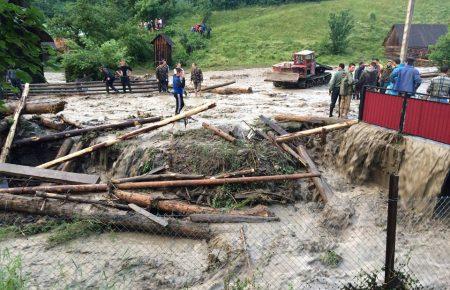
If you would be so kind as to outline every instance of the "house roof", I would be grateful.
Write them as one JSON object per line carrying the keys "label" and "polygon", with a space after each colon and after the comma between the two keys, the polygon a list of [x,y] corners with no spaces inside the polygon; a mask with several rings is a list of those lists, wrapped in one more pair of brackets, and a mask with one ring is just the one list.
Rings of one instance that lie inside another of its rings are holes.
{"label": "house roof", "polygon": [[[448,26],[444,24],[412,24],[411,27],[409,40],[408,47],[419,48],[426,48],[431,45],[435,44],[439,38],[443,35],[447,34]],[[389,33],[382,44],[386,46],[386,42],[390,39],[390,37],[394,32],[395,38],[394,36],[393,42],[397,45],[401,45],[403,37],[404,28],[404,24],[394,24],[391,29]]]}
{"label": "house roof", "polygon": [[150,42],[153,43],[154,43],[155,40],[160,37],[164,38],[167,43],[171,46],[174,46],[174,44],[170,37],[166,36],[168,35],[163,34],[159,34]]}

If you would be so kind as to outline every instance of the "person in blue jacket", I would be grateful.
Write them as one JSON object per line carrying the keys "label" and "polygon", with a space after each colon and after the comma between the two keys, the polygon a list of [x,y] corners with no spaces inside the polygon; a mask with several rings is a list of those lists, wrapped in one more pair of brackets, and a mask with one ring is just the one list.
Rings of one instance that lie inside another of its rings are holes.
{"label": "person in blue jacket", "polygon": [[180,113],[184,106],[183,96],[184,92],[185,83],[185,79],[183,74],[183,70],[180,68],[176,68],[176,73],[173,77],[173,92],[176,102],[176,107],[175,114],[180,114]]}
{"label": "person in blue jacket", "polygon": [[414,58],[408,58],[405,66],[399,69],[392,72],[391,79],[395,80],[394,86],[394,90],[401,94],[414,95],[416,91],[422,82],[419,71],[414,67]]}

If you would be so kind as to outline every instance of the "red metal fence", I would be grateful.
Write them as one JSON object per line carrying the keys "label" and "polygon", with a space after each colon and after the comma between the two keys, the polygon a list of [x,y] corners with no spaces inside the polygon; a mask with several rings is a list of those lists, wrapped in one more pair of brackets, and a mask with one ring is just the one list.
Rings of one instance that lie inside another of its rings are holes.
{"label": "red metal fence", "polygon": [[361,105],[362,114],[360,114],[360,120],[372,124],[399,131],[401,133],[408,134],[425,138],[448,144],[450,144],[450,104],[414,98],[410,97],[396,96],[367,90]]}

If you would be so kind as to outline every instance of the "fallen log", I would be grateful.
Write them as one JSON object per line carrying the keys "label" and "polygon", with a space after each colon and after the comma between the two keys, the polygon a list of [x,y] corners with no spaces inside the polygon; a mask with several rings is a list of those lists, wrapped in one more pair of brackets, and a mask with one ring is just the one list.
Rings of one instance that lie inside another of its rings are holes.
{"label": "fallen log", "polygon": [[[210,86],[202,88],[201,91],[204,92],[212,90],[218,88],[230,85],[235,83],[237,82],[233,80],[233,81],[226,82],[221,84],[215,85]],[[192,90],[190,91],[188,92],[190,93],[194,93],[194,91]]]}
{"label": "fallen log", "polygon": [[[325,203],[329,201],[332,197],[333,193],[330,187],[322,176],[318,177],[313,177],[312,180],[322,199]],[[305,160],[308,165],[310,171],[318,173],[319,171],[316,165],[307,152],[306,148],[302,145],[297,145],[297,149],[300,155]],[[281,135],[289,134],[283,128],[271,120],[263,116],[260,116],[260,119],[273,130]]]}
{"label": "fallen log", "polygon": [[211,177],[211,179],[215,179],[228,178],[232,177],[249,175],[254,173],[255,171],[255,169],[251,168],[250,169],[246,169],[238,171],[226,173],[224,173]]}
{"label": "fallen log", "polygon": [[49,182],[67,184],[93,184],[97,183],[101,178],[97,175],[93,175],[77,173],[67,172],[63,172],[55,170],[38,168],[20,165],[5,163],[0,163],[0,173],[9,176],[27,177],[32,178],[38,180]]}
{"label": "fallen log", "polygon": [[117,179],[111,179],[111,182],[115,184],[119,184],[129,182],[136,182],[151,181],[156,180],[173,179],[177,180],[194,179],[199,179],[204,178],[204,175],[192,175],[184,174],[172,173],[168,173],[166,174],[160,174],[156,175],[156,174],[151,175],[149,174],[133,177]]}
{"label": "fallen log", "polygon": [[[66,102],[62,101],[61,101],[56,102],[36,103],[27,103],[24,108],[22,114],[55,114],[65,109]],[[16,109],[19,104],[17,103],[11,103],[9,104],[5,104],[4,106],[4,110],[2,110],[3,115],[10,115],[14,113]]]}
{"label": "fallen log", "polygon": [[70,130],[47,135],[41,136],[37,136],[21,139],[14,142],[14,146],[21,146],[33,143],[45,142],[58,140],[66,138],[71,137],[82,135],[89,132],[95,132],[111,130],[118,129],[122,129],[131,127],[138,126],[149,123],[153,123],[161,120],[161,117],[148,117],[150,118],[138,119],[133,119],[113,124],[107,124],[96,126],[79,129]]}
{"label": "fallen log", "polygon": [[203,223],[253,223],[272,222],[276,222],[281,220],[277,217],[272,217],[250,216],[241,215],[219,214],[193,214],[189,216],[190,222]]}
{"label": "fallen log", "polygon": [[[60,147],[56,156],[55,155],[55,159],[58,158],[59,158],[68,154],[72,148],[74,143],[74,139],[72,138],[66,138]],[[56,165],[55,167],[50,168],[52,169],[56,169]]]}
{"label": "fallen log", "polygon": [[230,142],[234,143],[236,140],[237,139],[222,130],[212,125],[205,122],[203,122],[202,125],[205,129],[211,130],[215,134],[221,137]]}
{"label": "fallen log", "polygon": [[0,194],[0,209],[4,211],[20,212],[29,214],[44,215],[48,215],[71,220],[75,219],[96,221],[97,222],[106,224],[121,230],[129,230],[140,231],[155,234],[163,234],[172,237],[186,237],[196,239],[211,239],[212,233],[208,227],[167,217],[168,224],[165,228],[158,224],[139,214],[122,210],[111,208],[99,208],[98,205],[83,204],[65,201],[63,202],[46,199],[45,201],[39,197],[16,196],[7,194]]}
{"label": "fallen log", "polygon": [[282,114],[276,114],[274,117],[275,120],[281,122],[305,122],[322,124],[326,125],[330,125],[347,121],[346,119],[337,118],[329,117],[322,117],[307,115]]}
{"label": "fallen log", "polygon": [[215,102],[210,104],[204,105],[197,107],[193,109],[166,119],[160,121],[153,124],[149,126],[138,129],[123,135],[110,140],[99,143],[84,149],[70,154],[61,158],[48,162],[37,167],[41,168],[48,168],[53,166],[67,161],[76,158],[83,156],[99,149],[108,147],[118,143],[132,138],[138,135],[152,131],[164,126],[182,119],[186,118],[204,111],[215,107],[216,106]]}
{"label": "fallen log", "polygon": [[347,128],[358,123],[358,120],[350,120],[352,121],[348,121],[341,123],[334,124],[303,131],[288,134],[277,137],[276,140],[278,142],[284,142],[296,139],[296,138],[308,136],[315,134],[324,133],[331,131],[340,129]]}
{"label": "fallen log", "polygon": [[[306,178],[317,177],[321,175],[318,173],[295,173],[297,174],[265,176],[239,177],[234,178],[212,179],[177,180],[167,181],[134,182],[118,184],[114,188],[125,190],[138,189],[158,188],[171,187],[186,187],[209,186],[217,186],[227,184],[241,184],[261,182],[272,182],[290,180],[294,180]],[[38,191],[57,193],[72,193],[95,192],[103,192],[108,190],[109,188],[108,184],[83,184],[81,185],[63,185],[45,186],[27,187],[5,188],[0,188],[0,193],[23,194],[33,194]]]}
{"label": "fallen log", "polygon": [[[297,160],[297,161],[305,167],[309,167],[308,166],[305,160],[294,151],[291,147],[284,143],[280,143],[282,144],[280,145],[283,149],[284,150]],[[267,132],[268,136],[276,143],[276,139],[275,135],[271,132]]]}
{"label": "fallen log", "polygon": [[37,115],[32,118],[33,121],[35,121],[42,126],[47,127],[47,128],[59,131],[65,130],[67,126],[66,124],[62,122],[58,122],[46,117],[41,116]]}
{"label": "fallen log", "polygon": [[[146,207],[151,207],[166,212],[170,212],[184,215],[197,214],[215,214],[222,213],[222,210],[215,208],[197,205],[182,201],[174,200],[155,200],[150,195],[128,192],[120,190],[115,190],[114,195],[118,198],[128,203],[133,203],[139,206]],[[256,216],[264,216],[266,217],[274,215],[264,206],[256,206],[256,207],[244,210],[232,210],[227,213],[233,215]]]}
{"label": "fallen log", "polygon": [[75,121],[72,121],[68,119],[62,114],[60,115],[59,116],[62,122],[66,123],[66,124],[74,127],[75,128],[81,129],[84,127],[81,124]]}
{"label": "fallen log", "polygon": [[242,94],[248,94],[253,93],[253,91],[251,87],[247,87],[249,88],[220,88],[212,89],[211,92],[217,94],[223,95]]}
{"label": "fallen log", "polygon": [[110,207],[112,207],[124,210],[128,210],[130,206],[115,203],[111,201],[106,201],[90,199],[79,197],[77,196],[63,195],[51,193],[40,192],[36,192],[35,196],[45,198],[60,200],[73,202],[89,204],[96,204],[105,206]]}
{"label": "fallen log", "polygon": [[147,173],[142,175],[130,177],[123,178],[111,179],[111,182],[114,183],[121,183],[138,181],[140,178],[144,178],[150,175],[152,175],[166,170],[170,167],[168,165],[164,165],[153,169]]}
{"label": "fallen log", "polygon": [[19,121],[19,118],[25,106],[28,95],[29,89],[29,83],[26,83],[22,95],[21,99],[17,107],[16,108],[14,116],[12,125],[11,126],[0,155],[0,162],[3,163],[7,160],[13,140],[15,136],[16,129]]}
{"label": "fallen log", "polygon": [[[72,172],[73,170],[74,164],[74,160],[70,160],[66,162],[59,165],[58,167],[60,171],[68,172]],[[81,139],[71,148],[70,153],[76,152],[84,148],[85,142],[85,141]],[[58,159],[64,156],[69,155],[67,154],[64,155],[59,157],[54,158],[57,159]]]}

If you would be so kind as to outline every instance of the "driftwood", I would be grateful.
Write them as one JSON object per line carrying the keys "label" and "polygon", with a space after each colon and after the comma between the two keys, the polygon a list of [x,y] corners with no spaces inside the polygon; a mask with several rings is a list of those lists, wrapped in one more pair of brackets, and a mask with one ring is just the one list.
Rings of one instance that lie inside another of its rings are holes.
{"label": "driftwood", "polygon": [[[57,101],[59,102],[54,102],[32,103],[27,103],[24,108],[22,114],[55,114],[65,109],[66,102],[62,101]],[[1,112],[5,115],[10,115],[14,113],[19,103],[15,103],[5,104],[5,109]]]}
{"label": "driftwood", "polygon": [[[330,187],[322,177],[313,177],[312,180],[322,199],[325,202],[329,201],[333,195],[333,193]],[[305,147],[302,145],[297,145],[297,149],[300,155],[305,160],[308,165],[310,172],[319,172],[318,168],[307,152]],[[273,130],[279,134],[282,135],[288,134],[288,132],[271,120],[263,116],[260,116],[260,119]],[[292,145],[289,146],[293,147]]]}
{"label": "driftwood", "polygon": [[66,123],[66,124],[75,127],[73,128],[77,128],[80,129],[84,127],[78,122],[67,119],[62,113],[61,115],[59,115],[60,118],[62,122]]}
{"label": "driftwood", "polygon": [[281,220],[277,217],[268,217],[254,216],[242,215],[220,214],[193,214],[189,216],[190,221],[198,223],[250,223],[273,222]]}
{"label": "driftwood", "polygon": [[227,178],[240,176],[244,176],[252,174],[255,172],[255,169],[251,168],[250,169],[246,169],[238,171],[226,173],[224,173],[211,177],[212,179],[216,178],[215,179]]}
{"label": "driftwood", "polygon": [[249,88],[217,88],[210,91],[213,93],[223,95],[242,94],[248,94],[253,93],[253,91],[251,87],[247,87]]}
{"label": "driftwood", "polygon": [[112,179],[111,182],[115,184],[119,184],[129,182],[139,182],[146,181],[163,180],[167,179],[172,180],[178,180],[195,179],[199,179],[204,178],[204,175],[192,175],[184,174],[172,173],[168,173],[166,174],[158,174],[160,175],[153,174],[149,174],[133,177],[118,179]]}
{"label": "driftwood", "polygon": [[40,116],[36,116],[31,120],[35,121],[42,126],[47,127],[47,128],[59,131],[65,130],[67,126],[66,124],[62,122],[58,122],[46,117]]}
{"label": "driftwood", "polygon": [[72,138],[68,138],[64,140],[64,141],[60,147],[60,148],[56,156],[56,158],[59,158],[68,154],[73,146],[74,142],[74,139]]}
{"label": "driftwood", "polygon": [[[214,89],[230,85],[236,83],[236,81],[228,81],[230,82],[221,83],[223,84],[214,85],[206,87],[204,87],[200,90],[203,92],[208,91],[210,91]],[[193,93],[193,91],[190,91],[190,93]]]}
{"label": "driftwood", "polygon": [[154,234],[161,234],[168,235],[172,237],[187,237],[197,239],[208,239],[212,237],[212,233],[207,226],[203,226],[189,222],[179,220],[172,218],[167,218],[168,226],[164,227],[137,213],[111,208],[101,208],[97,205],[84,204],[65,201],[59,201],[37,197],[18,196],[6,194],[0,194],[0,209],[4,211],[20,212],[29,214],[44,215],[48,215],[71,220],[73,219],[90,220],[109,225],[122,230],[132,230],[146,232]]}
{"label": "driftwood", "polygon": [[350,120],[352,121],[348,121],[341,123],[334,124],[303,131],[288,134],[277,137],[276,140],[278,142],[284,142],[296,139],[296,138],[308,136],[321,133],[325,133],[331,131],[340,129],[347,128],[358,123],[358,120]]}
{"label": "driftwood", "polygon": [[[241,184],[261,182],[272,182],[290,180],[294,180],[306,178],[317,177],[321,175],[318,173],[295,173],[297,174],[265,176],[239,177],[234,178],[212,179],[177,180],[169,181],[133,182],[114,185],[115,188],[124,190],[139,189],[174,187],[186,187],[209,186],[217,186],[227,184]],[[108,190],[109,188],[108,184],[88,184],[84,185],[64,185],[46,186],[28,187],[6,188],[0,188],[0,192],[4,193],[19,194],[33,194],[38,191],[57,193],[72,193],[95,192],[103,192]]]}
{"label": "driftwood", "polygon": [[111,201],[106,201],[90,199],[80,197],[76,196],[64,195],[56,194],[52,193],[36,192],[35,196],[45,198],[60,200],[73,202],[89,204],[96,204],[125,210],[129,210],[129,206],[115,203]]}
{"label": "driftwood", "polygon": [[93,175],[77,173],[67,172],[63,172],[55,170],[32,167],[20,165],[5,163],[0,163],[0,173],[8,176],[29,177],[38,180],[57,183],[68,184],[94,184],[98,182],[100,178],[98,175]]}
{"label": "driftwood", "polygon": [[99,143],[79,151],[75,152],[63,157],[43,164],[37,167],[42,168],[48,168],[53,166],[85,155],[97,150],[111,146],[118,143],[132,138],[138,135],[152,131],[164,126],[182,119],[186,118],[204,111],[215,107],[216,106],[215,102],[210,104],[204,105],[197,107],[193,109],[166,119],[160,121],[152,124],[146,127],[141,128],[130,132],[119,137],[114,138],[110,140]]}
{"label": "driftwood", "polygon": [[236,141],[236,138],[235,138],[229,134],[218,128],[212,125],[205,122],[203,122],[202,125],[205,129],[209,129],[217,135],[232,143]]}
{"label": "driftwood", "polygon": [[[308,166],[305,160],[292,149],[291,147],[284,143],[281,143],[280,145],[283,149],[284,150],[297,160],[301,164],[305,167],[309,167]],[[276,143],[276,136],[271,132],[267,132],[268,136],[273,140],[273,143]]]}
{"label": "driftwood", "polygon": [[14,146],[20,146],[29,144],[42,142],[53,141],[62,139],[70,137],[82,135],[89,132],[94,132],[110,130],[117,129],[122,129],[141,125],[149,123],[153,123],[161,120],[161,117],[149,117],[151,118],[135,119],[129,120],[114,124],[107,124],[96,126],[79,129],[70,130],[47,135],[43,136],[36,136],[28,138],[21,139],[14,142]]}
{"label": "driftwood", "polygon": [[[59,166],[58,168],[62,171],[66,172],[70,172],[73,171],[74,164],[74,160],[70,160],[60,165]],[[80,140],[71,148],[70,153],[76,152],[82,149],[83,149],[85,142],[84,140]],[[68,155],[69,154],[65,154],[65,155],[57,157],[54,159],[58,159],[64,156]]]}
{"label": "driftwood", "polygon": [[139,179],[143,179],[150,175],[151,175],[164,171],[166,171],[169,167],[168,165],[164,165],[153,169],[147,173],[142,175],[130,177],[123,178],[111,179],[111,182],[114,183],[121,183],[130,182],[139,181]]}
{"label": "driftwood", "polygon": [[[114,195],[118,198],[126,202],[135,204],[144,207],[151,207],[166,212],[172,212],[185,215],[196,214],[217,214],[223,212],[220,210],[215,208],[198,205],[176,200],[155,200],[150,195],[135,193],[119,190],[115,190]],[[256,216],[262,216],[266,217],[274,215],[264,206],[256,206],[256,207],[244,210],[232,210],[227,213],[233,215]]]}
{"label": "driftwood", "polygon": [[274,116],[274,120],[281,122],[303,122],[316,123],[326,125],[330,125],[347,121],[346,119],[337,118],[329,117],[320,117],[308,115],[304,115],[284,114],[278,114]]}
{"label": "driftwood", "polygon": [[0,162],[2,163],[6,162],[7,158],[9,154],[12,143],[15,136],[16,129],[19,121],[19,118],[24,108],[28,96],[29,88],[29,84],[27,83],[26,82],[25,86],[21,99],[17,107],[16,108],[12,124],[4,145],[1,152],[0,157]]}

